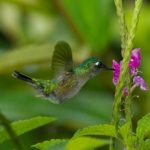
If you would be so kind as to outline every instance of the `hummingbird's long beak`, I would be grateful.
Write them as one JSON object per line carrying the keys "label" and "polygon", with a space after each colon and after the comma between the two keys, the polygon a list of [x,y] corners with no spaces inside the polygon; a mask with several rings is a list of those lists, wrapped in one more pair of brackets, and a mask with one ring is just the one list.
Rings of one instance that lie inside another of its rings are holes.
{"label": "hummingbird's long beak", "polygon": [[114,71],[116,69],[108,67],[105,65],[103,65],[103,68],[107,70],[113,70]]}
{"label": "hummingbird's long beak", "polygon": [[106,67],[108,68],[104,68],[108,70],[113,70],[114,71],[116,69],[112,68]]}

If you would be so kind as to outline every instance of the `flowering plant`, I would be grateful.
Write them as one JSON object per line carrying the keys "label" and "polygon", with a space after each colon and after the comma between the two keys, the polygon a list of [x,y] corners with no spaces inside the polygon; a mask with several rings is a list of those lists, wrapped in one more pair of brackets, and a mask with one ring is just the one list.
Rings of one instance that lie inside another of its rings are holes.
{"label": "flowering plant", "polygon": [[[137,48],[133,50],[132,49],[130,60],[128,66],[130,70],[131,79],[132,83],[131,92],[137,87],[139,86],[141,90],[145,91],[149,88],[148,87],[144,80],[141,76],[138,75],[139,71],[139,67],[141,62],[141,57],[140,50],[141,49]],[[113,75],[113,84],[116,86],[117,85],[120,74],[121,67],[122,63],[122,61],[119,62],[119,63],[115,60],[113,60],[112,67],[114,68]],[[126,96],[128,94],[128,90],[127,86],[125,86],[123,91],[123,95]]]}
{"label": "flowering plant", "polygon": [[[110,150],[145,150],[150,149],[150,130],[150,113],[145,115],[144,117],[138,120],[136,128],[132,129],[132,118],[133,114],[132,109],[132,93],[138,86],[141,90],[145,91],[149,88],[141,75],[139,69],[141,62],[141,52],[139,48],[133,49],[132,51],[135,34],[137,27],[140,12],[143,0],[135,0],[133,12],[131,25],[126,24],[126,22],[123,7],[124,0],[114,0],[120,24],[121,42],[121,51],[123,59],[119,62],[113,60],[112,68],[114,69],[113,74],[113,84],[116,86],[114,99],[113,103],[112,116],[112,122],[110,123],[92,125],[81,129],[76,132],[75,133],[72,138],[68,139],[50,139],[36,144],[31,147],[41,150],[52,150],[56,149],[65,150],[77,150],[98,149],[104,146],[110,145]],[[24,146],[20,140],[18,136],[26,132],[43,125],[54,121],[56,119],[52,117],[35,117],[30,119],[17,121],[10,124],[10,122],[0,111],[0,123],[6,128],[0,127],[0,143],[4,142],[10,138],[16,147],[17,150],[25,150]],[[64,12],[63,6],[57,0],[55,3]],[[87,115],[85,115],[79,112],[80,118],[86,119]],[[96,108],[93,99],[91,99],[94,109]],[[85,100],[85,105],[84,109],[88,107],[89,102],[88,104]],[[92,4],[92,8],[96,8],[93,0]],[[97,119],[98,112],[92,114],[95,114]],[[95,5],[99,4],[98,0],[97,0]],[[12,63],[8,63],[8,65],[13,66]],[[82,0],[83,6],[86,6]],[[73,122],[68,122],[70,123],[74,126]],[[79,4],[79,0],[75,3]],[[3,55],[5,59],[7,55]],[[13,56],[9,54],[8,57]],[[92,22],[95,26],[95,22]],[[29,145],[25,145],[26,148]],[[67,15],[65,11],[65,16]],[[70,110],[70,105],[68,105]],[[107,138],[110,137],[110,140]],[[7,65],[3,65],[7,67]]]}

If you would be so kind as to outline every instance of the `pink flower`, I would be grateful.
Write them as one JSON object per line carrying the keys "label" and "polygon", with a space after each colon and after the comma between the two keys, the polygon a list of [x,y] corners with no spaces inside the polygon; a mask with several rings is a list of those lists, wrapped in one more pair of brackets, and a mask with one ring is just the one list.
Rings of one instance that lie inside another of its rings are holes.
{"label": "pink flower", "polygon": [[137,49],[132,50],[131,56],[129,64],[130,72],[131,70],[131,75],[134,75],[132,76],[137,75],[138,68],[140,65],[141,57],[140,53],[140,49],[139,48],[135,48]]}
{"label": "pink flower", "polygon": [[145,90],[144,91],[148,89],[148,87],[143,78],[139,76],[135,76],[133,79],[133,82],[136,87],[138,87],[139,86],[141,90]]}
{"label": "pink flower", "polygon": [[[141,90],[147,90],[148,88],[148,87],[143,78],[142,77],[137,75],[138,73],[138,67],[139,69],[141,59],[140,50],[141,49],[137,48],[133,50],[132,51],[131,56],[129,64],[130,71],[132,79],[133,85],[134,87],[138,87],[139,86]],[[112,67],[114,69],[113,74],[113,84],[116,86],[117,85],[120,74],[120,70],[122,62],[121,60],[119,64],[116,60],[113,60]],[[124,87],[124,88],[123,92],[125,96],[128,94],[128,90],[127,87]]]}
{"label": "pink flower", "polygon": [[113,75],[113,81],[114,85],[117,85],[120,73],[120,65],[117,61],[113,60],[113,63],[112,68],[114,68]]}

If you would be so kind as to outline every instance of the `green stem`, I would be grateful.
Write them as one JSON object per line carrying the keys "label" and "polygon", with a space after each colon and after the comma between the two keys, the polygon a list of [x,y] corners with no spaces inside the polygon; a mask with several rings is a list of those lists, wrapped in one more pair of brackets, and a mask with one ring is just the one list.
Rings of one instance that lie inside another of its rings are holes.
{"label": "green stem", "polygon": [[[125,17],[122,4],[122,0],[114,0],[115,5],[117,14],[119,19],[120,29],[121,41],[122,55],[123,57],[125,48],[126,45],[128,32],[127,27],[125,21]],[[109,148],[110,150],[114,150],[114,149],[115,145],[114,147],[115,139],[113,138],[111,138],[111,143]],[[115,101],[114,103],[113,105],[115,105]],[[113,117],[113,121],[114,123],[114,119]],[[113,106],[114,109],[115,106]],[[121,112],[117,112],[119,113]],[[117,114],[119,115],[121,114]]]}
{"label": "green stem", "polygon": [[126,123],[127,123],[129,128],[129,132],[132,131],[132,109],[131,111],[132,97],[131,84],[130,80],[131,82],[130,78],[130,74],[128,73],[127,77],[128,75],[128,80],[127,78],[128,82],[128,94],[125,99],[125,115]]}
{"label": "green stem", "polygon": [[0,114],[0,122],[5,128],[11,139],[15,146],[17,150],[24,150],[24,148],[17,137],[10,124],[8,119],[1,113]]}
{"label": "green stem", "polygon": [[122,55],[122,57],[126,46],[126,44],[128,35],[128,31],[125,20],[125,17],[122,5],[122,0],[114,0],[114,1],[116,8],[117,14],[119,18],[120,28],[121,37],[121,41]]}
{"label": "green stem", "polygon": [[120,117],[120,112],[119,114],[121,101],[122,96],[122,92],[125,85],[125,84],[124,80],[125,81],[128,69],[128,65],[130,58],[131,52],[133,45],[133,41],[135,36],[136,28],[137,30],[137,25],[139,20],[139,16],[143,0],[136,0],[135,4],[135,8],[134,8],[132,21],[130,30],[128,36],[127,44],[124,52],[124,55],[122,63],[120,75],[118,83],[116,87],[116,91],[115,96],[113,108],[113,124],[114,124],[116,128],[118,128],[118,124]]}
{"label": "green stem", "polygon": [[[143,0],[136,0],[135,3],[135,8],[134,8],[132,20],[129,32],[127,31],[127,27],[126,27],[124,14],[122,6],[122,0],[114,0],[116,7],[117,11],[117,15],[119,16],[121,32],[122,51],[123,59],[121,67],[120,77],[119,78],[118,83],[116,87],[115,98],[114,97],[113,109],[112,118],[113,116],[112,122],[115,126],[116,130],[116,133],[118,130],[120,117],[120,110],[122,95],[123,88],[125,87],[126,76],[129,75],[128,66],[130,59],[131,52],[133,45],[133,43],[137,26],[139,20],[139,16]],[[125,107],[125,112],[126,118],[129,123],[129,130],[131,131],[132,126],[131,117],[132,117],[131,110],[131,97],[130,93],[127,99]],[[113,144],[115,143],[114,139],[112,139],[112,142],[110,146],[110,150],[113,150],[114,148]]]}
{"label": "green stem", "polygon": [[[128,102],[125,103],[125,111],[126,125],[127,129],[126,127],[126,137],[129,137],[127,138],[132,137],[132,117],[131,104],[132,104],[131,93],[128,93],[128,95],[126,99],[124,99]],[[135,149],[134,144],[136,143],[130,142],[126,142],[126,148],[130,150],[131,149]]]}

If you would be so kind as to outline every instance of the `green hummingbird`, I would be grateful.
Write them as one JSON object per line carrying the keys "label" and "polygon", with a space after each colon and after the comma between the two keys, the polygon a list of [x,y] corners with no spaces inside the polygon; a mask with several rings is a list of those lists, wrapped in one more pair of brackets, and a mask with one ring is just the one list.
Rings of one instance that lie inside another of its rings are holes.
{"label": "green hummingbird", "polygon": [[36,89],[40,96],[41,96],[49,100],[53,103],[59,104],[72,97],[77,94],[86,82],[93,77],[99,74],[101,70],[101,69],[112,70],[114,68],[110,68],[103,64],[101,60],[95,57],[87,58],[84,62],[80,64],[75,66],[73,62],[72,56],[72,52],[70,47],[67,42],[61,41],[56,44],[53,54],[51,69],[52,70],[53,78],[50,80],[45,80],[41,79],[31,78],[17,71],[14,71],[12,75],[16,78],[25,81],[35,89]]}

